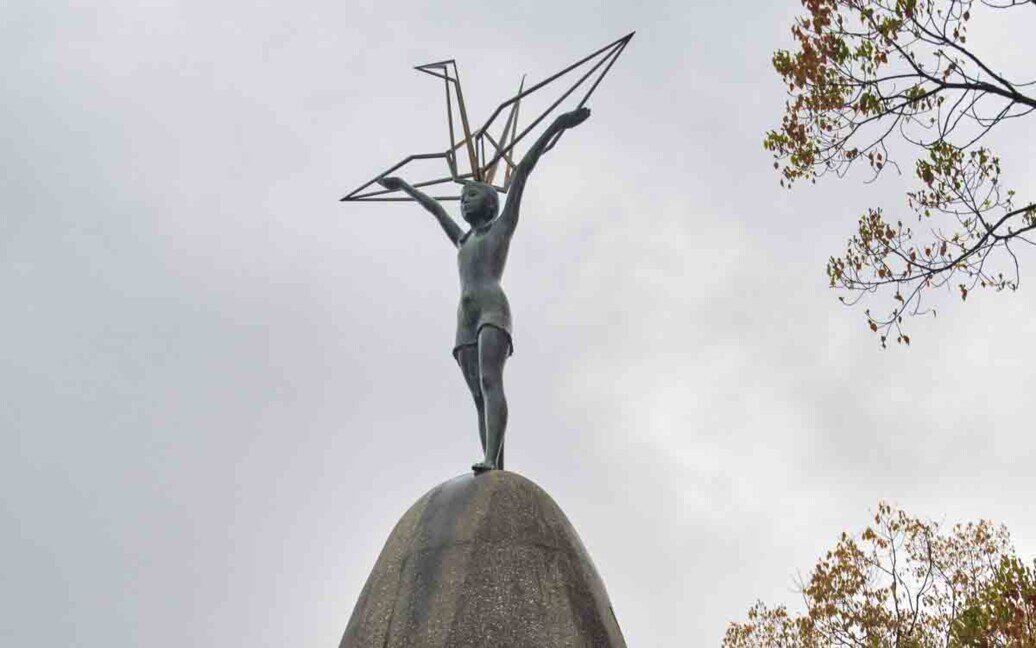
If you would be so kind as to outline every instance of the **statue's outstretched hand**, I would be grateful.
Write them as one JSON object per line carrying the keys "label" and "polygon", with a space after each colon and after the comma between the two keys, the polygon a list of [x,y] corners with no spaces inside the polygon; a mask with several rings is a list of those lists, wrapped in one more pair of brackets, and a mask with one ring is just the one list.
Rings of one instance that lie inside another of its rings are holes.
{"label": "statue's outstretched hand", "polygon": [[586,120],[590,115],[590,108],[582,107],[575,110],[562,114],[557,119],[557,124],[564,128],[571,128],[580,124]]}
{"label": "statue's outstretched hand", "polygon": [[401,189],[404,183],[402,179],[397,177],[384,177],[378,178],[377,182],[386,189],[391,190],[396,190]]}

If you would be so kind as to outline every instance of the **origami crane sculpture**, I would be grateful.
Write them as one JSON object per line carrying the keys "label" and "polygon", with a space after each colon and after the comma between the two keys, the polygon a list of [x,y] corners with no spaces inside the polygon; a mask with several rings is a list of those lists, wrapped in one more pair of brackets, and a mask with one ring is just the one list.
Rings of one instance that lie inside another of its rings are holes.
{"label": "origami crane sculpture", "polygon": [[[510,306],[501,284],[512,236],[517,226],[522,197],[528,178],[540,158],[554,146],[563,133],[586,121],[591,114],[585,104],[632,37],[632,32],[529,88],[520,85],[518,94],[499,105],[482,127],[472,132],[455,62],[451,60],[422,65],[415,68],[445,81],[449,148],[444,152],[411,155],[344,197],[342,201],[379,201],[414,200],[434,216],[457,252],[461,292],[457,313],[457,329],[453,353],[476,405],[484,458],[471,467],[477,473],[504,468],[504,439],[508,414],[503,388],[503,368],[513,349]],[[525,128],[518,131],[519,108],[522,99],[582,67],[585,72]],[[542,130],[516,165],[514,147],[575,91],[589,81],[588,88],[575,108],[557,116]],[[412,182],[390,175],[415,160],[444,159],[449,175]],[[421,188],[447,183],[461,184],[460,196],[429,196]],[[446,200],[459,200],[461,216],[471,227],[465,232],[439,202]],[[510,109],[495,139],[490,133],[490,129],[506,109]],[[457,141],[454,121],[454,96],[463,138]],[[495,184],[501,163],[505,166],[500,184]],[[506,202],[501,210],[498,193],[507,193]],[[457,159],[460,149],[465,152],[463,163]]]}
{"label": "origami crane sculpture", "polygon": [[[475,181],[491,185],[499,192],[507,193],[516,163],[515,146],[575,91],[589,81],[589,85],[576,107],[583,107],[633,36],[631,32],[528,88],[524,88],[524,77],[516,95],[500,104],[479,130],[471,131],[456,63],[453,59],[416,66],[415,69],[443,80],[445,87],[449,146],[445,151],[410,155],[343,197],[340,201],[410,201],[414,198],[380,187],[377,180],[401,169],[413,161],[437,159],[445,160],[448,175],[416,182],[411,185],[416,188]],[[571,85],[524,129],[518,131],[519,109],[522,99],[566,76],[583,72],[581,77]],[[490,131],[500,116],[508,109],[507,116],[495,139]],[[432,196],[437,200],[459,200],[459,195]],[[459,117],[462,138],[457,140],[455,118]],[[502,162],[504,167],[503,179],[497,184],[497,172]],[[559,132],[548,145],[547,150],[553,147],[559,137]],[[464,152],[458,165],[458,153],[462,148]]]}

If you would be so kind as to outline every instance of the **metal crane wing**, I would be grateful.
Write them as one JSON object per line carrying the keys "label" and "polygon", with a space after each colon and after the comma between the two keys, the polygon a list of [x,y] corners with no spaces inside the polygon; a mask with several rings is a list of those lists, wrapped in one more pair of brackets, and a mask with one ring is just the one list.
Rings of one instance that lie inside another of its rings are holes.
{"label": "metal crane wing", "polygon": [[[398,171],[414,161],[440,159],[444,161],[447,175],[410,182],[413,187],[436,187],[473,180],[489,183],[500,192],[507,193],[515,166],[515,147],[552,112],[578,89],[586,88],[576,107],[583,107],[633,36],[631,32],[526,89],[524,76],[516,94],[499,105],[480,128],[472,131],[465,105],[457,65],[453,59],[416,66],[416,70],[444,80],[449,146],[445,151],[410,155],[343,197],[340,201],[408,201],[413,199],[401,192],[384,189],[377,183],[378,179]],[[566,77],[571,79],[579,75],[577,79],[527,125],[519,131],[519,109],[522,99],[535,92],[566,87],[554,82]],[[458,200],[458,195],[432,196],[438,200]],[[497,183],[498,169],[504,167],[502,179]],[[495,124],[499,130],[496,138],[490,133]],[[506,110],[506,116],[501,127],[498,122]],[[556,143],[560,133],[550,144],[548,149]]]}

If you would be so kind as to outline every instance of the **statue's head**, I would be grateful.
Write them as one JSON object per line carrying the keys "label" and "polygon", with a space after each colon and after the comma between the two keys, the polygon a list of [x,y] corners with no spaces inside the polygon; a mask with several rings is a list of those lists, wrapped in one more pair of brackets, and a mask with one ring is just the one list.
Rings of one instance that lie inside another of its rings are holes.
{"label": "statue's head", "polygon": [[486,224],[495,218],[499,209],[499,200],[496,190],[489,184],[473,181],[464,183],[461,193],[461,212],[463,217],[473,228]]}

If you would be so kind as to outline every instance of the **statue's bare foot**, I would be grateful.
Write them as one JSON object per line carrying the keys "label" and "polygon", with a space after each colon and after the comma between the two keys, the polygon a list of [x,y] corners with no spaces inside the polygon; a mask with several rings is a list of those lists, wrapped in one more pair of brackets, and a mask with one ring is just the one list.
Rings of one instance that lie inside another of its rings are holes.
{"label": "statue's bare foot", "polygon": [[472,470],[477,474],[492,470],[496,470],[497,466],[493,463],[486,461],[483,461],[476,463],[472,466]]}

